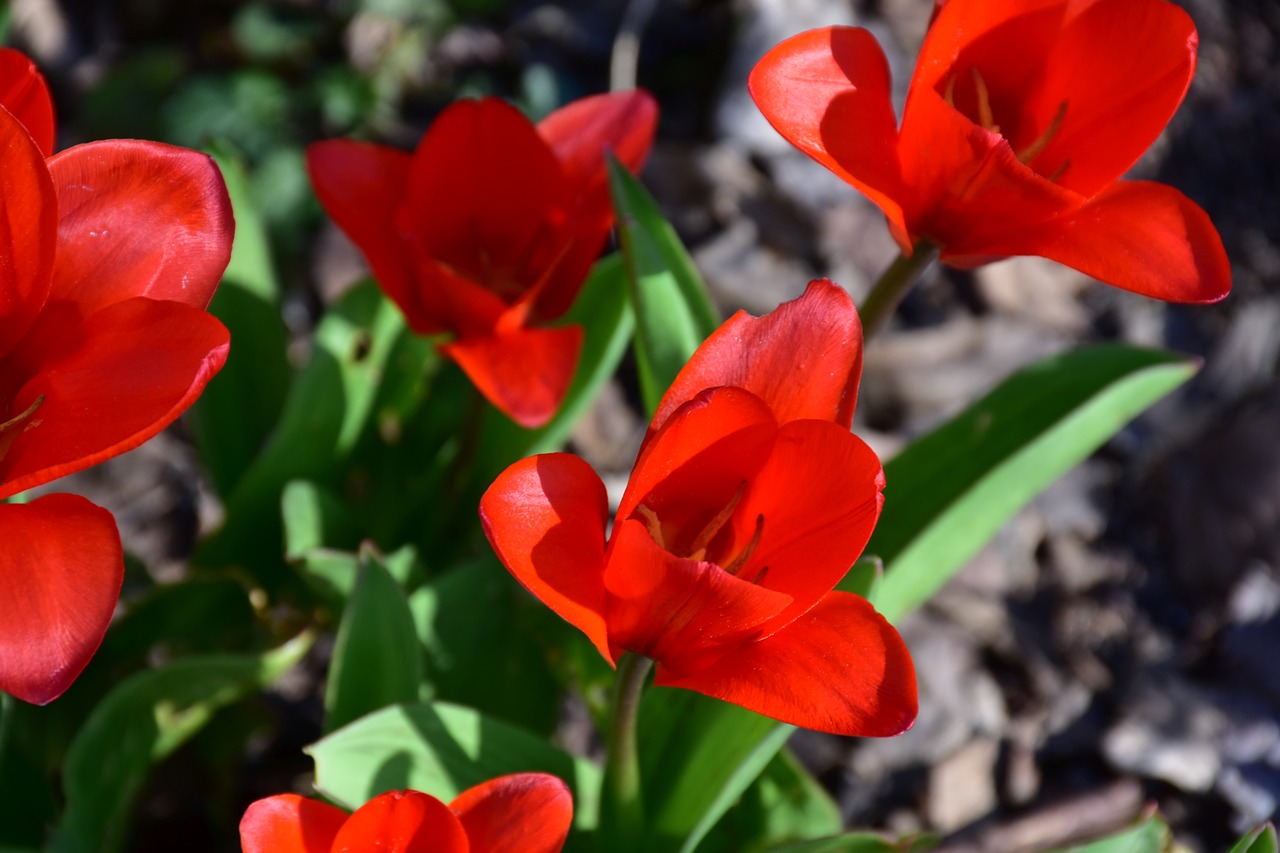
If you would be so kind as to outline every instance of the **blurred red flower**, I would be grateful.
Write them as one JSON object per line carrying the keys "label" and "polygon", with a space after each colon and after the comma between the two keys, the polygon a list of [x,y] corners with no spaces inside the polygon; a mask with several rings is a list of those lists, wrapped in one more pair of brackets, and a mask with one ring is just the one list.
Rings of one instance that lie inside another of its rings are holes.
{"label": "blurred red flower", "polygon": [[[117,139],[80,145],[50,157],[54,135],[52,104],[42,77],[22,53],[0,48],[0,277],[0,500],[130,450],[155,435],[190,406],[226,359],[228,331],[205,311],[229,259],[234,225],[225,188],[215,164],[205,155],[157,143]],[[102,640],[117,601],[124,571],[121,543],[111,514],[78,496],[59,493],[22,505],[0,504],[0,598],[6,615],[0,621],[0,688],[28,702],[45,703],[60,695],[82,670]]]}
{"label": "blurred red flower", "polygon": [[656,684],[689,688],[800,726],[843,734],[876,736],[901,733],[916,715],[916,684],[910,656],[897,632],[860,596],[833,590],[867,543],[882,506],[883,471],[875,454],[850,431],[863,357],[859,318],[847,294],[829,281],[812,282],[804,296],[758,319],[739,311],[701,346],[666,393],[650,426],[606,544],[608,505],[604,486],[585,461],[565,453],[523,459],[502,473],[482,499],[480,513],[488,538],[504,564],[532,593],[588,636],[611,663],[625,650],[656,660]]}
{"label": "blurred red flower", "polygon": [[1160,0],[951,0],[938,8],[918,58],[900,128],[891,102],[889,66],[873,35],[861,28],[833,27],[805,32],[774,47],[753,70],[748,84],[758,107],[785,138],[859,190],[883,210],[895,240],[907,255],[921,239],[941,245],[941,259],[957,266],[974,266],[1008,256],[1037,254],[1119,287],[1164,300],[1207,303],[1223,298],[1230,289],[1230,269],[1220,238],[1205,212],[1175,189],[1154,182],[1118,180],[1156,139],[1182,100],[1194,73],[1198,40],[1195,26],[1182,8]]}
{"label": "blurred red flower", "polygon": [[412,155],[392,148],[347,140],[318,141],[307,148],[307,166],[317,195],[330,217],[362,250],[381,288],[402,310],[410,326],[419,334],[452,333],[452,341],[439,345],[442,353],[457,362],[487,400],[524,427],[545,424],[559,405],[575,372],[583,333],[578,326],[546,327],[569,309],[614,224],[604,155],[609,149],[627,168],[638,170],[650,152],[658,107],[648,94],[638,90],[585,97],[554,112],[535,126],[511,105],[494,98],[459,101],[440,113]]}
{"label": "blurred red flower", "polygon": [[566,785],[556,777],[537,773],[523,773],[501,777],[466,790],[447,806],[432,796],[415,791],[391,791],[375,797],[351,815],[331,805],[292,794],[278,795],[257,801],[248,807],[239,827],[243,853],[331,853],[372,850],[399,853],[556,853],[562,848],[572,820],[572,798]]}

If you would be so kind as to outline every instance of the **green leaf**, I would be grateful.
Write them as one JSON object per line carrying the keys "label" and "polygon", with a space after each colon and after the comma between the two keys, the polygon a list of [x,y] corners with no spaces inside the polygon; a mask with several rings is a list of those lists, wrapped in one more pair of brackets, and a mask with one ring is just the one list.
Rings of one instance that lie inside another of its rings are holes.
{"label": "green leaf", "polygon": [[852,592],[866,599],[874,605],[876,605],[884,577],[884,563],[879,557],[864,554],[855,563],[841,583],[840,588],[845,591]]}
{"label": "green leaf", "polygon": [[1119,345],[1095,345],[1054,357],[1019,371],[956,418],[915,442],[886,465],[885,509],[866,551],[884,560],[886,571],[876,606],[893,622],[921,604],[990,539],[1000,526],[1043,489],[1114,435],[1130,420],[1191,377],[1198,365],[1176,354]]}
{"label": "green leaf", "polygon": [[202,565],[248,565],[262,574],[282,566],[283,540],[278,501],[288,481],[301,478],[333,486],[341,467],[368,421],[387,362],[398,336],[408,333],[398,310],[384,298],[374,284],[367,280],[349,291],[326,312],[316,329],[310,361],[291,386],[280,421],[270,440],[228,500],[226,522],[197,552],[196,561]]}
{"label": "green leaf", "polygon": [[893,842],[875,833],[863,832],[852,832],[840,835],[772,848],[769,853],[924,853],[937,845],[939,840],[936,836],[928,835],[908,837]]}
{"label": "green leaf", "polygon": [[641,395],[650,414],[655,410],[663,394],[696,349],[719,326],[719,319],[699,273],[675,232],[641,183],[611,156],[609,160],[610,183],[622,250],[628,266],[630,290],[636,318],[635,348]]}
{"label": "green leaf", "polygon": [[1249,832],[1234,845],[1229,853],[1277,853],[1280,847],[1277,841],[1277,835],[1274,825],[1266,823]]}
{"label": "green leaf", "polygon": [[345,504],[329,490],[313,482],[295,479],[285,485],[280,501],[285,535],[285,558],[291,560],[300,560],[308,553],[321,548],[355,548],[360,542],[359,526]]}
{"label": "green leaf", "polygon": [[1134,827],[1102,839],[1062,850],[1056,853],[1164,853],[1170,848],[1171,838],[1168,826],[1158,815],[1151,815]]}
{"label": "green leaf", "polygon": [[641,773],[649,836],[645,851],[690,853],[773,759],[795,728],[756,714],[743,708],[684,690],[649,688],[642,699],[638,735],[641,751]]}
{"label": "green leaf", "polygon": [[597,818],[600,771],[594,764],[559,751],[544,740],[515,727],[490,719],[466,707],[441,702],[392,706],[358,720],[313,744],[305,750],[316,760],[316,788],[347,809],[355,809],[373,797],[388,790],[408,788],[425,792],[447,802],[473,786],[505,774],[536,771],[549,773],[563,779],[573,790],[575,826],[586,831],[594,827]]}
{"label": "green leaf", "polygon": [[230,262],[209,309],[231,332],[232,345],[225,366],[209,384],[188,415],[198,452],[216,492],[223,497],[230,495],[278,421],[291,373],[286,358],[287,339],[279,308],[279,294],[265,229],[251,196],[251,182],[242,161],[226,152],[214,154],[227,185],[236,221],[235,237]]}
{"label": "green leaf", "polygon": [[311,645],[311,637],[305,635],[260,656],[210,655],[179,660],[159,668],[138,673],[115,687],[95,710],[72,742],[64,767],[65,810],[52,847],[58,853],[117,850],[123,841],[130,804],[152,765],[169,755],[199,730],[218,709],[268,685],[302,658]]}
{"label": "green leaf", "polygon": [[329,731],[340,727],[363,715],[387,706],[416,700],[422,678],[422,655],[405,593],[388,571],[379,557],[366,548],[361,554],[358,576],[338,630],[325,693],[325,728]]}

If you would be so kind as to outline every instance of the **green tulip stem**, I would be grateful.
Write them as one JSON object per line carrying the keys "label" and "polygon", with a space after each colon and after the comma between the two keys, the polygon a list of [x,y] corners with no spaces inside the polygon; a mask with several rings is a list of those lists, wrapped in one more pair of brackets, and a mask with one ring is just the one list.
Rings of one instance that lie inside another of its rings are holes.
{"label": "green tulip stem", "polygon": [[640,771],[638,759],[636,732],[640,697],[653,661],[643,656],[629,652],[623,654],[618,662],[615,686],[610,707],[602,807],[606,810],[606,831],[602,838],[602,850],[619,853],[637,850],[642,840],[644,820]]}
{"label": "green tulip stem", "polygon": [[937,244],[923,240],[915,245],[910,255],[900,254],[879,278],[859,309],[864,339],[874,334],[884,323],[897,307],[906,293],[938,256],[940,248]]}

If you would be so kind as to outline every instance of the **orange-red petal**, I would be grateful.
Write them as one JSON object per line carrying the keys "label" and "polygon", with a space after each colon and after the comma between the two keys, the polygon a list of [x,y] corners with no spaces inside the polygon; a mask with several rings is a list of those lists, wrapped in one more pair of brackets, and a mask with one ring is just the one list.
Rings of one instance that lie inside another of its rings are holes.
{"label": "orange-red petal", "polygon": [[117,602],[124,572],[123,549],[112,514],[75,495],[53,494],[22,505],[0,505],[0,602],[4,602],[5,616],[0,621],[0,689],[28,702],[44,704],[60,696],[81,672],[102,641]]}
{"label": "orange-red petal", "polygon": [[783,611],[792,600],[788,594],[773,591],[731,575],[715,564],[677,557],[656,544],[642,522],[634,519],[619,522],[613,535],[604,577],[607,594],[609,641],[616,654],[623,650],[636,652],[664,664],[675,673],[699,671],[723,654],[725,646],[746,642],[758,636],[760,627]]}
{"label": "orange-red petal", "polygon": [[520,773],[497,778],[466,790],[449,804],[465,830],[472,853],[560,853],[572,823],[573,803],[568,786],[556,777],[539,773]]}
{"label": "orange-red petal", "polygon": [[740,538],[749,534],[745,527],[763,516],[762,535],[743,576],[751,576],[768,567],[759,581],[760,586],[788,594],[794,601],[765,627],[766,632],[780,629],[808,609],[839,582],[861,554],[878,519],[883,501],[884,473],[878,457],[862,440],[834,423],[806,419],[782,425],[771,456],[752,481],[736,519]]}
{"label": "orange-red petal", "polygon": [[243,853],[330,853],[339,830],[348,818],[347,813],[331,805],[294,794],[281,794],[256,801],[249,806],[241,820],[239,828]]}
{"label": "orange-red petal", "polygon": [[44,157],[52,155],[55,139],[55,120],[52,102],[46,81],[33,62],[21,52],[13,49],[0,47],[0,105],[22,123]]}
{"label": "orange-red petal", "polygon": [[605,623],[605,594],[603,582],[605,533],[608,516],[608,501],[603,483],[587,463],[574,455],[557,453],[525,458],[506,469],[486,491],[480,502],[480,516],[486,535],[500,560],[522,585],[559,615],[583,632],[611,663]]}
{"label": "orange-red petal", "polygon": [[389,147],[342,139],[315,142],[307,147],[305,157],[307,170],[317,198],[332,220],[360,249],[382,289],[401,309],[411,327],[422,335],[448,329],[431,294],[422,292],[415,282],[410,256],[396,227],[397,212],[408,191],[412,155]]}
{"label": "orange-red petal", "polygon": [[564,398],[576,369],[584,332],[580,326],[569,325],[555,328],[523,328],[504,333],[481,337],[465,338],[440,346],[440,351],[459,365],[483,395],[501,411],[521,426],[531,429],[543,425],[554,415]]}
{"label": "orange-red petal", "polygon": [[754,68],[747,83],[753,99],[771,124],[787,140],[862,192],[884,212],[896,232],[906,231],[902,203],[905,191],[896,154],[897,121],[891,99],[889,66],[883,52],[873,36],[863,28],[829,27],[802,32],[771,49]]}
{"label": "orange-red petal", "polygon": [[657,665],[655,683],[694,690],[741,706],[779,720],[810,729],[851,736],[888,736],[902,733],[913,724],[918,709],[913,662],[899,634],[866,600],[848,593],[833,592],[784,629],[759,642],[732,647],[712,665],[702,671],[681,676]]}
{"label": "orange-red petal", "polygon": [[26,379],[13,399],[18,413],[43,398],[0,462],[0,496],[8,496],[128,451],[155,435],[188,408],[224,363],[229,345],[227,330],[208,313],[181,303],[138,298],[116,303],[81,320],[58,311],[45,311],[24,344],[0,365],[0,370]]}
{"label": "orange-red petal", "polygon": [[332,844],[332,850],[336,853],[343,851],[378,853],[470,853],[467,838],[461,823],[444,803],[424,793],[410,790],[387,792],[372,799],[350,816],[339,830]]}
{"label": "orange-red petal", "polygon": [[209,304],[230,257],[234,224],[225,185],[216,164],[205,154],[159,143],[131,140],[106,140],[73,147],[54,156],[48,163],[59,205],[58,244],[51,300],[73,302],[83,316],[116,302],[139,296],[180,302],[202,309]]}
{"label": "orange-red petal", "polygon": [[[0,358],[18,344],[43,306],[49,293],[57,240],[57,201],[43,156],[21,123],[8,112],[0,109],[0,157],[5,167],[0,173],[0,258],[5,259],[0,265]],[[7,380],[0,376],[0,388]]]}
{"label": "orange-red petal", "polygon": [[537,300],[536,315],[543,320],[555,319],[568,310],[586,278],[613,225],[614,214],[611,201],[605,157],[609,151],[630,171],[638,173],[647,158],[653,142],[658,116],[657,101],[641,89],[590,96],[574,101],[549,114],[537,126],[538,132],[551,147],[562,168],[572,206],[572,241],[564,255],[558,260]]}
{"label": "orange-red petal", "polygon": [[651,429],[658,429],[679,406],[706,388],[733,386],[749,390],[766,404],[780,423],[798,419],[829,420],[848,428],[852,421],[862,366],[862,327],[852,300],[844,290],[825,279],[811,282],[804,295],[757,319],[741,310],[723,324],[701,345],[677,376],[655,411]]}
{"label": "orange-red petal", "polygon": [[1037,255],[1057,261],[1107,283],[1151,297],[1168,301],[1206,303],[1226,297],[1231,284],[1229,263],[1219,235],[1205,211],[1173,187],[1151,182],[1126,181],[1114,184],[1081,207],[1031,230],[1012,233],[987,245],[988,252],[999,255]]}

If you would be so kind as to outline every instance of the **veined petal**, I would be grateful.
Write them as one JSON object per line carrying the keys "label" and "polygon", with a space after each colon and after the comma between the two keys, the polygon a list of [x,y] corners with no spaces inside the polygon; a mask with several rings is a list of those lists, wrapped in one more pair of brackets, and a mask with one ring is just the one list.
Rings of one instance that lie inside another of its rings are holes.
{"label": "veined petal", "polygon": [[[57,239],[57,201],[43,156],[20,121],[8,112],[0,108],[0,160],[5,164],[0,176],[0,257],[6,262],[0,263],[0,358],[16,346],[42,308],[49,293]],[[0,376],[0,387],[6,384],[5,377]]]}
{"label": "veined petal", "polygon": [[412,790],[387,792],[371,800],[351,815],[339,830],[332,844],[332,851],[376,851],[380,853],[469,853],[468,841],[463,826],[444,803],[426,794]]}
{"label": "veined petal", "polygon": [[409,192],[397,220],[403,235],[416,241],[422,253],[454,268],[464,277],[482,283],[511,303],[563,253],[570,202],[563,172],[552,151],[533,125],[514,107],[496,98],[456,101],[433,122],[414,153],[409,176]]}
{"label": "veined petal", "polygon": [[762,534],[743,575],[752,576],[767,567],[758,583],[765,588],[786,593],[795,600],[767,626],[764,631],[779,630],[806,611],[835,586],[858,558],[870,537],[883,504],[884,473],[878,457],[862,440],[836,424],[808,419],[784,424],[770,458],[751,482],[734,521],[740,541],[751,534],[748,528],[756,517],[763,517]]}
{"label": "veined petal", "polygon": [[102,641],[118,599],[124,571],[122,546],[112,514],[75,495],[53,494],[22,505],[0,505],[0,602],[4,602],[5,616],[0,622],[0,689],[30,703],[44,704],[60,696],[81,672]]}
{"label": "veined petal", "polygon": [[0,48],[0,105],[22,123],[44,157],[52,155],[55,139],[55,120],[52,102],[46,81],[35,65],[25,54],[10,48]]}
{"label": "veined petal", "polygon": [[739,310],[703,343],[675,379],[654,413],[651,429],[660,427],[677,407],[708,387],[731,386],[748,389],[766,404],[780,424],[799,419],[830,420],[849,429],[853,417],[862,366],[862,327],[852,300],[843,289],[824,279],[811,282],[803,295],[758,318]]}
{"label": "veined petal", "polygon": [[1181,102],[1194,74],[1198,39],[1194,25],[1186,12],[1168,1],[1099,0],[1072,19],[1053,40],[1033,88],[1019,107],[1028,130],[1020,138],[1006,133],[1015,151],[1023,150],[1050,125],[1056,112],[1065,104],[1061,126],[1041,152],[1027,164],[1043,175],[1061,171],[1056,183],[1089,197],[1121,177],[1158,137]]}
{"label": "veined petal", "polygon": [[549,114],[537,126],[538,132],[551,147],[562,168],[572,205],[571,221],[572,241],[549,274],[549,278],[537,300],[535,316],[543,321],[557,318],[568,310],[597,258],[613,225],[614,215],[609,188],[605,156],[609,151],[630,171],[638,173],[650,153],[657,124],[658,108],[653,98],[641,89],[590,96],[574,101]]}
{"label": "veined petal", "polygon": [[865,28],[829,27],[803,32],[774,47],[755,65],[747,85],[760,111],[783,137],[863,193],[884,212],[896,232],[905,231],[902,207],[904,190],[896,152],[897,122],[890,96],[890,71],[885,55],[873,36]]}
{"label": "veined petal", "polygon": [[715,564],[677,557],[656,544],[642,522],[634,519],[617,522],[604,575],[607,596],[609,639],[616,657],[623,650],[637,652],[664,664],[674,672],[698,671],[725,652],[723,647],[755,639],[761,625],[778,615],[792,600],[788,594],[768,590],[728,573]]}
{"label": "veined petal", "polygon": [[282,794],[261,799],[251,804],[242,818],[239,828],[243,853],[331,853],[334,840],[348,816],[345,812],[328,804],[294,794]]}
{"label": "veined petal", "polygon": [[584,332],[578,324],[553,328],[519,329],[509,332],[481,337],[465,338],[440,346],[440,351],[459,365],[483,395],[501,411],[522,427],[533,428],[543,425],[553,416],[563,400],[576,369]]}
{"label": "veined petal", "polygon": [[306,165],[316,196],[331,219],[360,249],[382,289],[403,311],[410,326],[423,335],[449,329],[428,294],[422,294],[415,282],[410,257],[396,224],[397,212],[407,194],[412,159],[410,154],[386,146],[341,139],[314,142],[306,148]]}
{"label": "veined petal", "polygon": [[914,668],[908,652],[897,631],[860,596],[832,591],[813,608],[784,629],[759,642],[733,647],[704,671],[684,675],[668,672],[660,662],[656,670],[656,684],[690,689],[736,704],[770,717],[806,728],[849,736],[889,736],[902,733],[913,724],[918,709]]}
{"label": "veined petal", "polygon": [[0,370],[25,378],[13,401],[19,413],[39,400],[25,427],[0,460],[0,496],[8,496],[128,451],[155,435],[188,408],[224,363],[229,345],[227,330],[208,313],[181,303],[138,298],[115,303],[79,321],[61,311],[46,311],[19,349],[0,366]]}
{"label": "veined petal", "polygon": [[608,501],[603,483],[587,463],[572,454],[556,453],[526,458],[510,466],[492,484],[481,499],[479,511],[486,536],[501,561],[521,584],[560,616],[584,632],[605,658],[611,662],[605,624],[605,592],[603,582],[605,533],[608,516]]}
{"label": "veined petal", "polygon": [[450,803],[450,807],[464,827],[470,846],[470,853],[560,853],[570,829],[573,812],[572,796],[567,785],[556,777],[539,773],[521,773],[501,777],[468,789]]}
{"label": "veined petal", "polygon": [[[703,392],[674,412],[657,432],[651,430],[640,452],[617,513],[618,520],[630,519],[641,503],[667,527],[696,537],[695,526],[702,526],[726,506],[743,484],[750,481],[769,455],[777,434],[777,422],[765,403],[749,391],[734,387],[722,387]],[[685,546],[687,542],[667,542],[668,546]]]}
{"label": "veined petal", "polygon": [[989,253],[999,255],[1038,255],[1061,263],[1107,283],[1148,296],[1174,302],[1212,303],[1228,295],[1231,283],[1229,263],[1219,235],[1205,211],[1173,187],[1151,182],[1123,181],[1109,187],[1085,205],[1035,229],[1012,233],[985,246]]}
{"label": "veined petal", "polygon": [[74,302],[83,317],[113,303],[140,296],[180,302],[201,309],[209,304],[229,260],[234,229],[230,203],[220,171],[208,155],[160,143],[132,140],[108,140],[79,145],[56,154],[48,163],[59,205],[58,244],[51,301]]}

